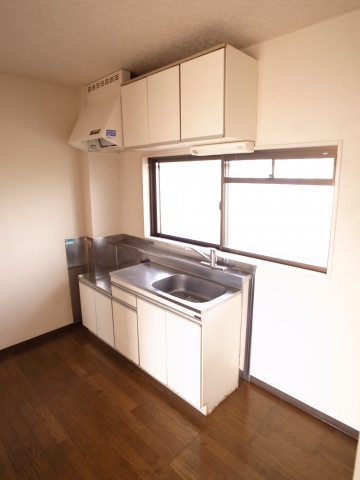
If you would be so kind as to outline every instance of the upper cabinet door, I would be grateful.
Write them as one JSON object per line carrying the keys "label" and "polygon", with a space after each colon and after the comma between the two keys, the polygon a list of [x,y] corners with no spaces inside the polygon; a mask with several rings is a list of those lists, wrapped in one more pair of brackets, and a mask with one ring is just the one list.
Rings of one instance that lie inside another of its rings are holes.
{"label": "upper cabinet door", "polygon": [[147,77],[148,95],[149,140],[150,144],[174,142],[180,142],[180,106],[179,65],[176,66]]}
{"label": "upper cabinet door", "polygon": [[147,87],[147,79],[145,78],[121,87],[122,107],[123,125],[124,143],[124,147],[145,146],[149,144],[148,123]]}
{"label": "upper cabinet door", "polygon": [[224,49],[220,49],[205,55],[196,58],[181,64],[180,68],[181,74],[181,140],[184,141],[191,139],[210,137],[220,137],[224,135],[224,84],[225,60]]}

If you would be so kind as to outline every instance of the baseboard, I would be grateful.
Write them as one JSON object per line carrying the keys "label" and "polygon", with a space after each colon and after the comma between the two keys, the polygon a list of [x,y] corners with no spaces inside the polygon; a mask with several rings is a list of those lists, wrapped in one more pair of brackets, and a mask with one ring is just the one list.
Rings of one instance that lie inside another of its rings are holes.
{"label": "baseboard", "polygon": [[360,438],[359,437],[359,432],[355,429],[325,414],[289,395],[256,378],[257,377],[250,376],[250,382],[258,386],[291,404],[311,415],[334,427],[343,432],[356,439]]}
{"label": "baseboard", "polygon": [[30,345],[35,344],[39,342],[60,332],[71,329],[80,325],[82,325],[82,321],[77,321],[65,326],[38,336],[30,339],[0,350],[0,357],[21,349]]}

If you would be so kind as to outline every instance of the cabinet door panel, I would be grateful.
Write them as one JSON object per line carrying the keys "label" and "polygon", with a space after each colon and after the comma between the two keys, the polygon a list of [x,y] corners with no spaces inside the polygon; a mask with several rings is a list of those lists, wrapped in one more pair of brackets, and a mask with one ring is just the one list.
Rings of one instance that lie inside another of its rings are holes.
{"label": "cabinet door panel", "polygon": [[181,139],[184,140],[194,138],[198,138],[224,135],[224,48],[199,57],[181,64]]}
{"label": "cabinet door panel", "polygon": [[149,141],[148,136],[148,120],[147,97],[147,79],[146,78],[121,87],[122,107],[124,146],[127,147],[141,146],[148,145]]}
{"label": "cabinet door panel", "polygon": [[152,144],[180,141],[180,102],[179,79],[179,65],[147,77],[148,95],[149,138],[149,143]]}
{"label": "cabinet door panel", "polygon": [[174,391],[196,407],[201,409],[201,326],[196,324],[170,312],[166,312],[167,359],[167,366],[168,386]]}
{"label": "cabinet door panel", "polygon": [[151,375],[163,383],[167,384],[166,365],[166,344],[165,321],[165,310],[138,298],[137,303],[139,338],[139,346],[140,366]]}
{"label": "cabinet door panel", "polygon": [[82,324],[94,333],[97,334],[97,328],[96,315],[94,295],[94,290],[79,282],[80,295],[82,315]]}
{"label": "cabinet door panel", "polygon": [[138,339],[137,312],[117,302],[113,301],[113,316],[114,324],[115,346],[116,349],[125,356],[137,364],[139,364]]}
{"label": "cabinet door panel", "polygon": [[95,297],[95,303],[97,326],[97,333],[100,338],[113,347],[114,347],[114,339],[113,322],[111,300],[110,298],[95,291],[94,293]]}

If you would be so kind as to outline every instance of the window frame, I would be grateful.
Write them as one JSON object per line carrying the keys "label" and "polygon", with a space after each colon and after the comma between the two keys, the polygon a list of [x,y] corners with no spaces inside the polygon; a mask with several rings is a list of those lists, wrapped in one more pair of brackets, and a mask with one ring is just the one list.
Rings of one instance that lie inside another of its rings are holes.
{"label": "window frame", "polygon": [[[309,147],[257,150],[253,153],[247,154],[236,154],[195,157],[191,155],[182,155],[170,157],[148,157],[149,179],[150,217],[150,236],[152,237],[164,239],[206,247],[216,248],[223,252],[235,254],[247,257],[323,273],[327,273],[329,269],[331,242],[335,214],[334,205],[336,198],[336,180],[338,176],[338,145],[330,145],[329,146]],[[327,268],[253,253],[229,248],[224,245],[225,238],[226,204],[226,185],[232,183],[248,183],[304,185],[334,186],[334,193],[332,209],[332,218],[329,243]],[[160,163],[171,162],[171,163],[187,161],[201,161],[203,160],[221,160],[221,194],[220,217],[220,244],[207,243],[181,237],[177,237],[164,234],[158,232],[157,189],[157,174],[156,165]],[[307,159],[305,158],[334,158],[334,170],[332,179],[324,179],[274,178],[274,170],[275,160]],[[232,160],[272,160],[272,178],[240,178],[228,176],[228,162]],[[329,152],[325,157],[324,152]]]}

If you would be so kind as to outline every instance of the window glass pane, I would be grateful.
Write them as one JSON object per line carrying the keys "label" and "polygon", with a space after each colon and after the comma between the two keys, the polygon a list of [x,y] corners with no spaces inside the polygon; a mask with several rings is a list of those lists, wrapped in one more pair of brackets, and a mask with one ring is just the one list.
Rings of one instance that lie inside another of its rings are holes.
{"label": "window glass pane", "polygon": [[265,160],[233,160],[228,162],[229,168],[228,172],[228,176],[234,178],[269,178],[272,173],[272,160],[267,159]]}
{"label": "window glass pane", "polygon": [[327,267],[334,186],[304,185],[246,184],[227,184],[226,246],[232,249],[250,253],[322,267]]}
{"label": "window glass pane", "polygon": [[189,161],[169,163],[159,163],[159,204],[160,208],[159,215],[159,233],[167,235],[190,239],[207,243],[220,244],[220,214],[219,203],[221,199],[221,160],[216,160],[203,161]]}
{"label": "window glass pane", "polygon": [[275,178],[284,178],[315,179],[333,179],[334,163],[334,158],[314,158],[312,159],[297,159],[275,160],[274,175]]}

